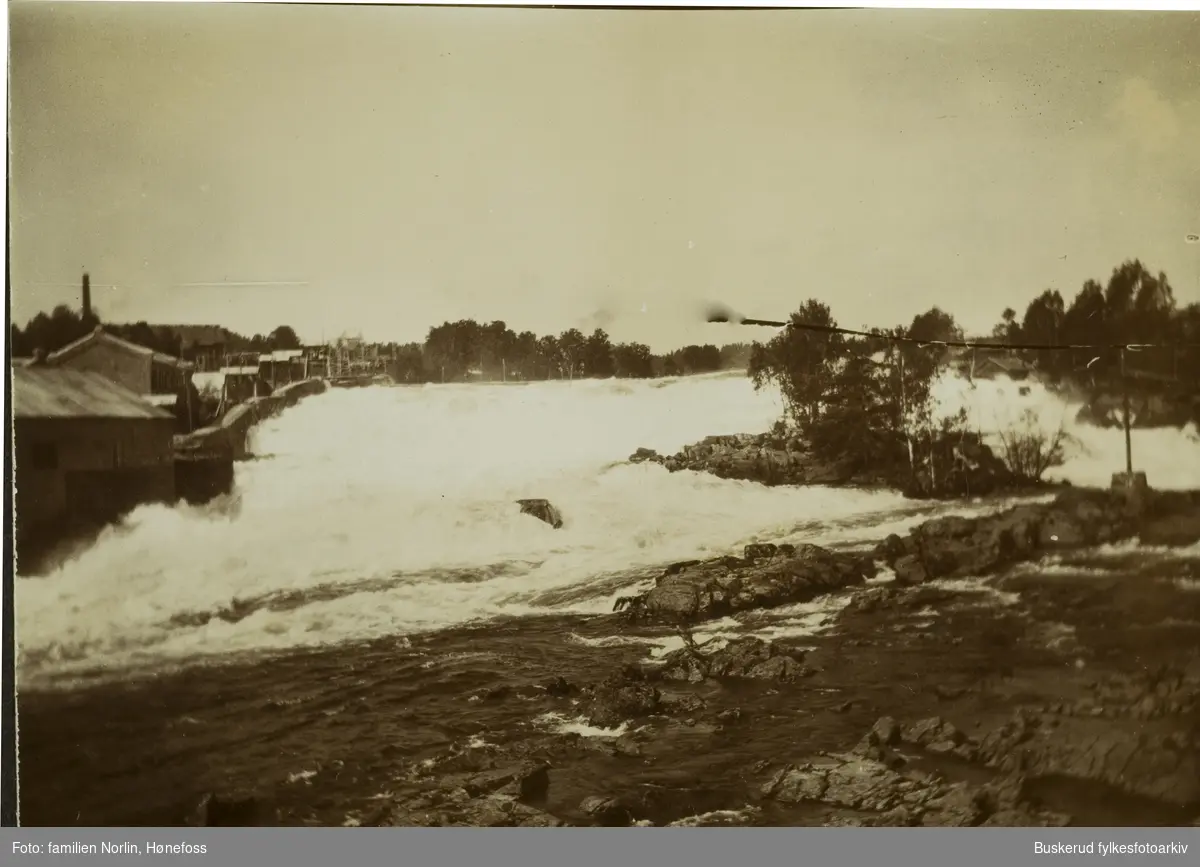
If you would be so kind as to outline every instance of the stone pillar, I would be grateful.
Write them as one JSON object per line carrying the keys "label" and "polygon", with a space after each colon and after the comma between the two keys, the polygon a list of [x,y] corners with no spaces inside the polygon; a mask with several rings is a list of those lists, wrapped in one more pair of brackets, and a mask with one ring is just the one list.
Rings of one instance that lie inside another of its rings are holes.
{"label": "stone pillar", "polygon": [[1141,511],[1146,505],[1150,497],[1150,491],[1145,471],[1121,472],[1112,474],[1111,490],[1115,493],[1124,497],[1128,505],[1136,511]]}

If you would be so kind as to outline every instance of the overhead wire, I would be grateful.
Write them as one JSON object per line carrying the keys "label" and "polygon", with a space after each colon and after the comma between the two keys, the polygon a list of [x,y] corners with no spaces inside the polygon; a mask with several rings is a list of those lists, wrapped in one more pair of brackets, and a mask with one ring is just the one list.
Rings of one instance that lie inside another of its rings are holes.
{"label": "overhead wire", "polygon": [[[773,327],[785,327],[822,333],[839,334],[915,344],[919,346],[940,346],[950,348],[961,348],[1024,351],[1114,350],[1137,351],[1156,348],[1200,348],[1200,343],[1113,343],[1107,344],[1085,343],[1002,343],[980,340],[927,340],[896,333],[865,331],[834,326],[792,321],[782,321],[748,318],[738,318],[734,323],[743,325]],[[709,319],[715,323],[722,319]]]}

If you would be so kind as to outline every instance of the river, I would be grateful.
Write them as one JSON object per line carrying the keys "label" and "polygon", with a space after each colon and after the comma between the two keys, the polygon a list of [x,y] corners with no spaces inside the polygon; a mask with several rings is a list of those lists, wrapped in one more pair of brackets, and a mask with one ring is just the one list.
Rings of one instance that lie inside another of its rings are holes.
{"label": "river", "polygon": [[[996,503],[931,504],[908,501],[893,493],[846,489],[774,488],[623,462],[639,446],[668,453],[708,435],[764,431],[781,415],[780,398],[769,389],[757,393],[743,375],[735,373],[648,381],[587,381],[506,385],[449,385],[330,390],[262,424],[253,435],[257,460],[238,464],[235,496],[206,508],[142,507],[85,552],[43,577],[18,579],[16,594],[19,681],[22,687],[69,686],[81,678],[127,674],[389,636],[411,635],[499,618],[608,612],[615,597],[644,586],[665,563],[732,552],[749,542],[811,540],[827,546],[866,544],[940,512],[991,509]],[[938,392],[947,409],[966,403],[979,427],[994,430],[1031,407],[1049,427],[1064,423],[1073,437],[1067,464],[1048,474],[1078,484],[1104,485],[1125,462],[1122,432],[1072,426],[1074,410],[1036,386],[947,380]],[[1200,446],[1192,430],[1135,430],[1135,460],[1158,488],[1200,487]],[[545,497],[562,509],[566,525],[559,531],[519,512],[515,499]],[[802,630],[823,608],[817,605],[775,615],[771,630]]]}

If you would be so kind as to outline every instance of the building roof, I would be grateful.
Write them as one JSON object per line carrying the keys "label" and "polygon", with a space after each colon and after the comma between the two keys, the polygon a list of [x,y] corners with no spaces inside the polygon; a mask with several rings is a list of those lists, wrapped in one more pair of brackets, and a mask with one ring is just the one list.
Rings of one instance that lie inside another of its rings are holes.
{"label": "building roof", "polygon": [[173,418],[171,414],[157,408],[138,395],[97,373],[43,365],[12,367],[12,401],[14,418],[101,418],[144,419]]}
{"label": "building roof", "polygon": [[1007,372],[1018,371],[1031,371],[1033,367],[1022,359],[1009,356],[991,356],[985,360],[994,364]]}
{"label": "building roof", "polygon": [[53,364],[68,359],[95,342],[102,342],[136,354],[147,356],[160,363],[188,369],[194,367],[191,363],[120,338],[105,331],[102,326],[98,326],[94,331],[48,355],[47,362]]}
{"label": "building roof", "polygon": [[269,353],[260,354],[260,362],[274,362],[289,361],[293,359],[302,357],[304,354],[304,350],[276,350]]}

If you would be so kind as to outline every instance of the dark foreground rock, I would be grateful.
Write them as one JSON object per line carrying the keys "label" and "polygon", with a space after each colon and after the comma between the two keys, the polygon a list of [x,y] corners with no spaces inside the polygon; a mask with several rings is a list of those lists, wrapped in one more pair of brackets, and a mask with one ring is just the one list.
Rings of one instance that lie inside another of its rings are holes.
{"label": "dark foreground rock", "polygon": [[564,823],[532,804],[545,800],[549,786],[548,767],[542,763],[526,761],[470,772],[450,773],[431,783],[422,791],[393,798],[368,818],[366,824],[377,826],[432,827],[461,826],[484,827],[557,827]]}
{"label": "dark foreground rock", "polygon": [[774,607],[807,601],[832,591],[861,584],[877,573],[872,558],[833,552],[815,545],[748,545],[742,558],[730,557],[676,564],[659,576],[655,587],[643,594],[619,599],[615,606],[632,622],[686,623],[723,616],[739,611]]}
{"label": "dark foreground rock", "polygon": [[[66,690],[21,690],[22,820],[42,826],[285,825],[657,825],[983,824],[1112,826],[1185,825],[1199,817],[1200,647],[1200,562],[1186,552],[1128,551],[1090,561],[1088,551],[1060,558],[1061,569],[1014,569],[991,581],[860,588],[833,628],[804,638],[804,653],[753,638],[692,646],[652,662],[645,642],[662,640],[664,629],[625,624],[616,637],[613,617],[537,617],[254,659]],[[1074,525],[1083,540],[1119,535],[1095,525],[1115,519],[1145,543],[1191,545],[1200,535],[1200,497],[1163,494],[1127,510],[1088,493],[1101,510],[1065,501],[1035,507],[1030,523],[1003,518],[1051,546]],[[810,592],[801,563],[852,562],[853,557],[753,545],[738,559],[677,565],[659,581],[721,571],[746,578],[736,593],[727,579],[721,592],[740,606]],[[965,533],[928,533],[919,551],[934,573],[992,562],[968,549],[986,546],[988,518]],[[736,618],[745,629],[769,628],[775,618]],[[764,590],[745,603],[746,584]],[[1046,510],[1066,513],[1048,524]]]}
{"label": "dark foreground rock", "polygon": [[732,641],[716,651],[705,653],[702,646],[694,643],[689,636],[685,636],[686,646],[665,656],[658,673],[663,679],[697,682],[710,678],[740,678],[790,682],[811,676],[815,672],[803,663],[803,653],[782,648],[777,644],[754,637],[746,637]]}
{"label": "dark foreground rock", "polygon": [[[876,548],[875,556],[895,571],[897,582],[915,584],[942,577],[986,574],[1013,563],[1045,554],[1116,542],[1156,532],[1160,523],[1172,523],[1186,512],[1195,513],[1200,507],[1200,497],[1193,493],[1151,492],[1133,499],[1120,491],[1076,490],[1061,493],[1052,503],[1024,505],[978,519],[953,516],[934,519],[921,524],[904,537],[891,535]],[[1188,541],[1176,538],[1176,544]]]}
{"label": "dark foreground rock", "polygon": [[1015,776],[977,787],[965,782],[949,782],[933,773],[893,768],[892,763],[855,753],[829,753],[809,762],[789,766],[775,775],[763,788],[764,797],[785,803],[815,802],[859,814],[850,816],[837,816],[825,824],[868,826],[1066,826],[1070,820],[1069,816],[1041,810],[1026,800],[1023,777]]}
{"label": "dark foreground rock", "polygon": [[979,736],[970,737],[949,721],[937,716],[902,725],[889,717],[880,718],[855,751],[876,760],[886,760],[889,749],[905,744],[937,756],[950,756],[1010,775],[1017,774],[1033,779],[1063,778],[1105,786],[1132,795],[1182,808],[1200,805],[1200,733],[1187,722],[1200,707],[1200,677],[1177,670],[1148,676],[1115,676],[1095,684],[1095,697],[1037,707],[1021,707],[1008,720]]}
{"label": "dark foreground rock", "polygon": [[590,689],[585,712],[590,724],[604,728],[614,728],[625,722],[653,715],[665,709],[662,694],[645,676],[638,668],[628,667],[611,676]]}
{"label": "dark foreground rock", "polygon": [[517,501],[522,514],[530,515],[548,524],[556,529],[562,528],[564,522],[561,512],[546,499],[523,499]]}

